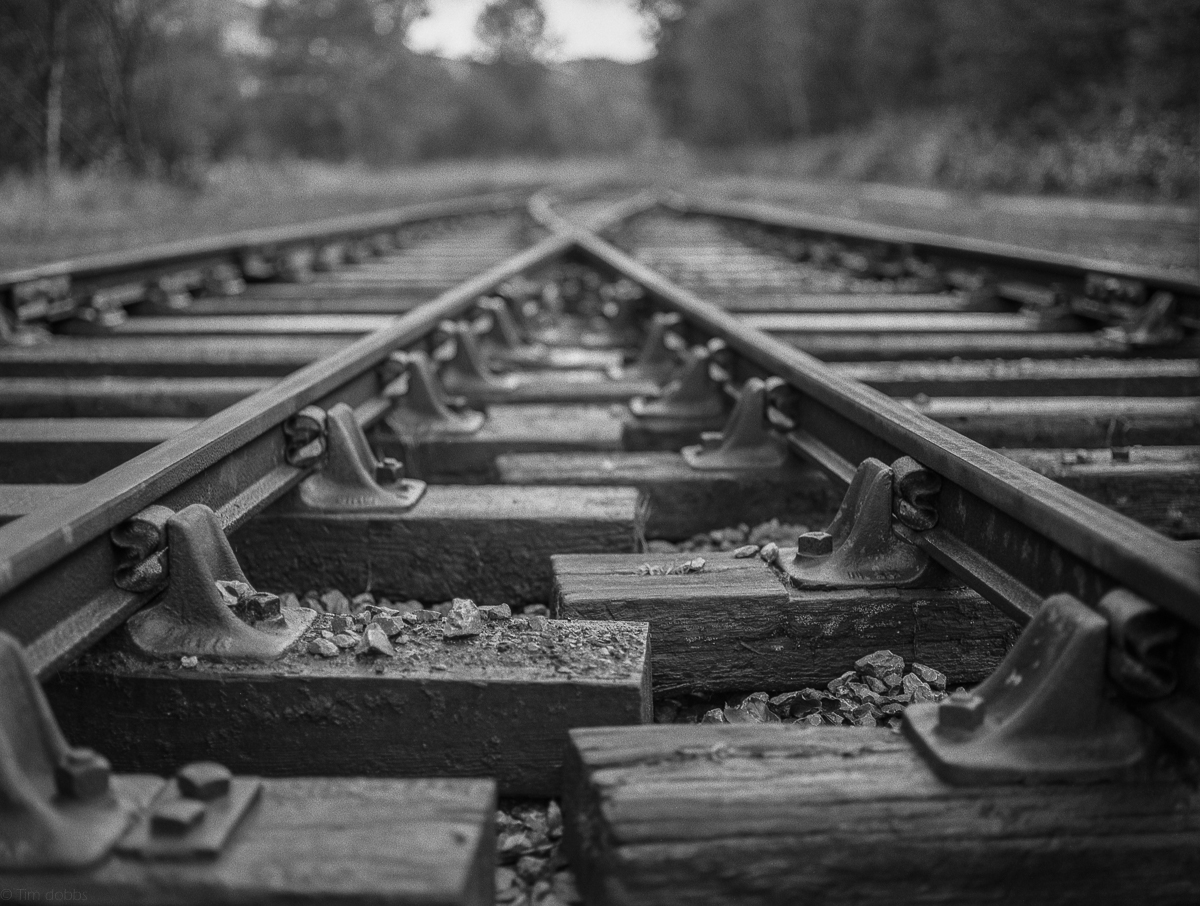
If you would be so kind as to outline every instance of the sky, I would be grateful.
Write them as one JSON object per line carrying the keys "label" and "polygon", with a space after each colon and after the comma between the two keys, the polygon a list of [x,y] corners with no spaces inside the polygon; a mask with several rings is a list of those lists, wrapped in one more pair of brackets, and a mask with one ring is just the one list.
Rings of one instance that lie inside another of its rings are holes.
{"label": "sky", "polygon": [[[543,0],[549,34],[559,42],[558,58],[566,60],[588,57],[606,57],[627,62],[642,61],[651,55],[652,47],[643,33],[643,25],[630,0]],[[435,53],[452,58],[471,57],[480,48],[474,36],[474,25],[487,0],[429,0],[430,15],[416,22],[410,29],[408,43],[415,51]]]}

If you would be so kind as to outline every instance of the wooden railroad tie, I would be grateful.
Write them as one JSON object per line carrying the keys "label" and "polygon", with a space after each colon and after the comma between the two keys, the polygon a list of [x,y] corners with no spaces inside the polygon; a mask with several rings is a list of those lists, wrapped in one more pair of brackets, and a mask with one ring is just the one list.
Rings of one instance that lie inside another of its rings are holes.
{"label": "wooden railroad tie", "polygon": [[693,559],[695,555],[635,554],[555,555],[556,613],[566,619],[646,621],[650,626],[655,692],[660,695],[697,691],[782,691],[809,685],[822,686],[866,651],[888,648],[905,658],[939,665],[953,683],[974,683],[992,673],[1019,632],[1017,625],[972,591],[952,585],[940,588],[811,590],[791,587],[758,556],[739,558],[730,553],[705,553],[700,571],[664,572]]}

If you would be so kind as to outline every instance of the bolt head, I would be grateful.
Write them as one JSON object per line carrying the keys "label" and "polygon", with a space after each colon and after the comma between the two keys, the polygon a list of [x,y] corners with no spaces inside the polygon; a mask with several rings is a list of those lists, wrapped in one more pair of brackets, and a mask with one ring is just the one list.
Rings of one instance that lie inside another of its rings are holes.
{"label": "bolt head", "polygon": [[151,832],[157,834],[182,835],[200,823],[204,816],[206,807],[203,803],[194,799],[177,799],[155,806],[151,813]]}
{"label": "bolt head", "polygon": [[813,531],[804,533],[798,537],[797,548],[797,556],[812,558],[830,555],[833,550],[833,536],[823,531]]}
{"label": "bolt head", "polygon": [[232,774],[229,769],[219,763],[207,761],[189,763],[177,772],[176,778],[181,794],[188,799],[206,802],[228,795],[232,781]]}
{"label": "bolt head", "polygon": [[375,478],[376,482],[382,485],[392,485],[404,479],[404,465],[399,461],[389,456],[377,461]]}
{"label": "bolt head", "polygon": [[940,703],[938,714],[938,730],[944,730],[966,732],[974,731],[982,725],[986,712],[986,703],[980,696],[966,692],[956,692],[948,699]]}
{"label": "bolt head", "polygon": [[55,768],[55,779],[57,792],[61,797],[79,800],[84,800],[96,798],[108,792],[111,773],[111,766],[107,759],[90,748],[75,748],[68,751],[62,760]]}

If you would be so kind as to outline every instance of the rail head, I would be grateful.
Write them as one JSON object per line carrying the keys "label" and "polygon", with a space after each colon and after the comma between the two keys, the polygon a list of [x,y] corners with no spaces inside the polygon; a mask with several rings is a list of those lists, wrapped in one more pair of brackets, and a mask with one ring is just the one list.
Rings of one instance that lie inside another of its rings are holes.
{"label": "rail head", "polygon": [[1200,319],[1200,282],[1167,271],[1133,266],[1113,261],[1059,253],[996,242],[806,213],[761,202],[733,201],[727,199],[688,197],[675,193],[663,198],[664,207],[679,214],[708,216],[765,228],[792,231],[802,235],[903,247],[926,259],[987,269],[997,277],[1031,278],[1077,293],[1086,293],[1089,278],[1115,278],[1143,287],[1147,298],[1160,291],[1172,293],[1189,319]]}

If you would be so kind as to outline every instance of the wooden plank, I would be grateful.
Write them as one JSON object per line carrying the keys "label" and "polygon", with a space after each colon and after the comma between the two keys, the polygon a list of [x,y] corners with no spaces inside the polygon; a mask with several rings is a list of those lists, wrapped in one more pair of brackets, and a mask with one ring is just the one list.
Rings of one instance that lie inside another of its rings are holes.
{"label": "wooden plank", "polygon": [[298,509],[289,497],[258,515],[231,537],[242,567],[255,585],[303,592],[311,588],[335,587],[357,591],[369,589],[396,598],[437,602],[467,596],[481,603],[546,603],[554,588],[550,557],[555,552],[631,552],[639,549],[644,530],[644,506],[634,488],[586,488],[462,486],[434,486],[411,512],[396,514],[324,514]]}
{"label": "wooden plank", "polygon": [[[1078,357],[1134,358],[1144,356],[1144,351],[1104,337],[1101,333],[1078,332],[1074,333],[1009,333],[879,334],[875,335],[851,334],[791,333],[778,334],[777,338],[826,362],[886,360],[988,359],[1003,358],[1060,359]],[[1155,349],[1155,356],[1161,358],[1196,358],[1200,353],[1200,341],[1187,340],[1173,346]]]}
{"label": "wooden plank", "polygon": [[469,435],[432,432],[419,437],[399,438],[389,432],[377,432],[370,438],[381,454],[403,459],[414,477],[443,482],[460,481],[484,482],[497,480],[494,462],[497,456],[508,453],[609,451],[620,449],[622,433],[620,407],[593,406],[509,405],[490,405],[487,410],[487,421],[477,433]]}
{"label": "wooden plank", "polygon": [[439,294],[439,288],[386,291],[374,286],[359,286],[340,284],[280,284],[255,284],[242,295],[229,297],[199,297],[186,308],[173,312],[178,317],[205,316],[222,316],[344,313],[362,315],[397,315],[405,313]]}
{"label": "wooden plank", "polygon": [[[607,407],[593,406],[498,405],[489,407],[487,423],[474,435],[433,434],[408,443],[382,428],[372,434],[372,444],[381,454],[406,460],[414,476],[440,481],[469,480],[484,481],[493,476],[493,460],[499,453],[513,451],[615,450],[621,446],[621,418]],[[0,480],[9,483],[84,483],[197,424],[195,420],[172,418],[5,419],[0,424]]]}
{"label": "wooden plank", "polygon": [[273,664],[222,665],[204,661],[195,669],[181,670],[177,661],[157,663],[112,646],[85,655],[45,685],[61,727],[73,743],[102,750],[119,770],[163,771],[166,767],[219,752],[221,761],[237,772],[276,776],[348,776],[495,777],[502,795],[554,796],[560,791],[562,761],[569,728],[644,723],[650,720],[648,629],[644,624],[552,621],[541,631],[522,618],[508,623],[487,623],[478,637],[445,642],[439,623],[408,625],[394,658],[342,655],[325,659],[295,647]]}
{"label": "wooden plank", "polygon": [[710,553],[701,572],[678,575],[644,575],[643,564],[665,567],[685,562],[696,555],[557,555],[553,558],[556,614],[567,619],[643,620],[651,625],[655,694],[689,691],[789,691],[808,685],[823,685],[865,653],[888,647],[907,660],[934,664],[956,683],[978,682],[994,670],[1018,634],[1018,627],[977,594],[961,587],[909,589],[801,590],[786,586],[780,574],[757,558],[736,559],[729,553]]}
{"label": "wooden plank", "polygon": [[868,384],[892,396],[913,396],[924,394],[932,397],[967,396],[1200,396],[1200,361],[1185,359],[1131,359],[1021,360],[1011,361],[918,361],[848,362],[834,365],[836,372]]}
{"label": "wooden plank", "polygon": [[729,295],[717,300],[722,308],[735,313],[899,313],[962,312],[968,310],[968,302],[962,295],[953,293],[922,294],[900,293],[789,293],[743,292]]}
{"label": "wooden plank", "polygon": [[586,902],[597,905],[635,903],[651,906],[820,903],[832,906],[875,906],[1007,902],[1041,905],[1200,902],[1200,795],[1194,785],[1163,770],[1143,779],[1110,783],[955,787],[940,781],[901,737],[886,729],[735,726],[669,726],[579,730],[572,733],[564,786],[565,843]]}
{"label": "wooden plank", "polygon": [[680,540],[702,532],[742,523],[753,525],[777,518],[785,521],[827,525],[840,503],[842,493],[834,489],[824,472],[791,458],[782,469],[696,471],[678,453],[654,452],[617,452],[611,453],[504,454],[495,460],[500,483],[518,485],[628,486],[638,488],[649,502],[645,531],[648,538]]}
{"label": "wooden plank", "polygon": [[353,339],[320,340],[297,338],[274,338],[270,339],[238,337],[188,338],[173,342],[151,337],[132,338],[56,337],[51,343],[27,347],[0,347],[0,377],[162,376],[167,377],[240,377],[284,375],[344,348]]}
{"label": "wooden plank", "polygon": [[583,404],[626,403],[637,396],[657,396],[661,390],[658,384],[647,379],[613,378],[601,371],[566,369],[547,369],[543,370],[512,372],[508,384],[486,385],[475,384],[448,387],[450,393],[463,396],[471,405],[508,404]]}
{"label": "wooden plank", "polygon": [[991,447],[1106,447],[1111,444],[1182,445],[1200,444],[1200,398],[1129,398],[1087,397],[989,398],[949,397],[906,402],[911,408],[972,439]]}
{"label": "wooden plank", "polygon": [[[410,906],[492,906],[494,889],[496,788],[490,780],[409,780],[346,778],[265,779],[262,794],[217,859],[182,862],[150,862],[115,854],[93,869],[72,872],[0,874],[0,886],[17,902],[83,902],[113,906],[149,902],[178,906],[206,906],[215,902],[236,906],[274,902],[355,906],[382,903]],[[163,781],[159,777],[125,774],[112,777],[112,791],[123,799],[144,808]]]}
{"label": "wooden plank", "polygon": [[178,378],[110,377],[70,378],[43,377],[39,378],[10,378],[0,381],[0,416],[7,418],[113,418],[147,417],[204,418],[250,395],[271,386],[275,381],[270,378]]}
{"label": "wooden plank", "polygon": [[1018,313],[964,312],[880,313],[772,312],[743,314],[742,319],[750,326],[768,333],[788,336],[798,334],[849,334],[853,335],[902,334],[980,334],[993,336],[1007,334],[1024,335],[1047,331],[1045,323],[1036,317]]}
{"label": "wooden plank", "polygon": [[66,333],[129,337],[260,336],[300,336],[317,338],[356,337],[391,326],[395,318],[384,315],[324,314],[298,314],[221,316],[217,315],[164,316],[138,315],[111,327],[101,327],[82,322],[63,329]]}
{"label": "wooden plank", "polygon": [[1119,512],[1171,537],[1200,537],[1200,447],[1135,447],[1128,449],[1128,460],[1114,459],[1111,450],[1062,450],[1002,449],[998,451],[1017,462]]}

